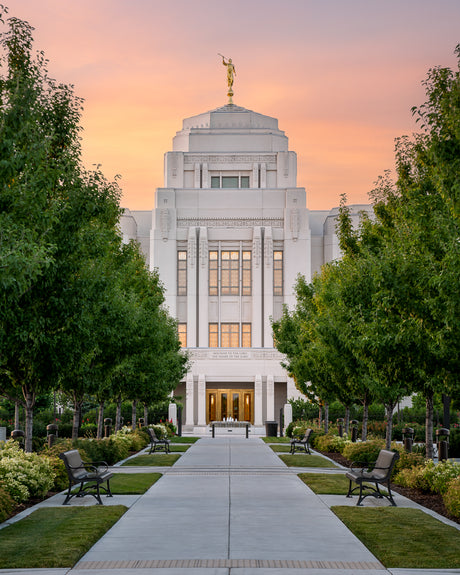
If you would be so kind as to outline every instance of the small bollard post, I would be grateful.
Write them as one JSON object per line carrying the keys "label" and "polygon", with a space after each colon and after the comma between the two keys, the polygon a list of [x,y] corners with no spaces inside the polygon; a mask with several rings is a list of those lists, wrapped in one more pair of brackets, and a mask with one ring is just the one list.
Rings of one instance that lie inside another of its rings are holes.
{"label": "small bollard post", "polygon": [[110,418],[105,418],[104,421],[104,435],[107,439],[111,434],[112,422],[112,419]]}
{"label": "small bollard post", "polygon": [[24,440],[25,435],[24,431],[20,430],[14,430],[12,431],[11,432],[11,438],[19,443],[20,448],[25,449]]}
{"label": "small bollard post", "polygon": [[51,448],[55,441],[58,435],[58,426],[55,424],[48,424],[46,428],[47,432],[47,436],[48,448]]}
{"label": "small bollard post", "polygon": [[215,438],[215,425],[213,422],[212,427],[212,438]]}
{"label": "small bollard post", "polygon": [[182,407],[180,406],[178,406],[177,413],[177,434],[179,437],[182,436]]}
{"label": "small bollard post", "polygon": [[343,435],[343,430],[344,418],[338,418],[337,421],[338,433],[341,438]]}
{"label": "small bollard post", "polygon": [[436,430],[436,436],[438,451],[438,461],[447,461],[448,457],[448,448],[450,431],[444,427],[440,429]]}
{"label": "small bollard post", "polygon": [[249,424],[246,424],[246,438],[250,437],[249,436]]}
{"label": "small bollard post", "polygon": [[414,429],[410,427],[404,427],[402,430],[403,441],[405,450],[408,454],[412,452],[414,433]]}
{"label": "small bollard post", "polygon": [[145,422],[144,418],[140,417],[142,418],[139,418],[139,420],[138,425],[140,429],[143,427],[144,427],[144,422]]}
{"label": "small bollard post", "polygon": [[352,420],[351,423],[351,440],[352,442],[356,442],[358,437],[358,423],[360,423],[356,420]]}

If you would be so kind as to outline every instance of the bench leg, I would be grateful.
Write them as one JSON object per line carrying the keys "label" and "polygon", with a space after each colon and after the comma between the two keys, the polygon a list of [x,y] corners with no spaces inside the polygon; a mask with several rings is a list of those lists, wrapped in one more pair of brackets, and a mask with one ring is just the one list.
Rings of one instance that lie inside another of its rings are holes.
{"label": "bench leg", "polygon": [[69,483],[69,488],[65,499],[63,503],[63,505],[69,505],[69,501],[72,497],[71,493],[72,487],[72,483]]}
{"label": "bench leg", "polygon": [[388,481],[387,487],[388,491],[388,495],[387,497],[389,500],[392,506],[397,506],[394,500],[391,492],[390,481]]}
{"label": "bench leg", "polygon": [[350,478],[349,483],[349,487],[348,492],[346,496],[348,498],[352,498],[352,481]]}

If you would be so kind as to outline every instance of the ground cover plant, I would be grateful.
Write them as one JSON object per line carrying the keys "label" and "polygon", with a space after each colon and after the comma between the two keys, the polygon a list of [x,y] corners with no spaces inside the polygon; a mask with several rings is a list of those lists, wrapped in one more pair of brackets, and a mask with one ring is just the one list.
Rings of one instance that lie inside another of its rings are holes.
{"label": "ground cover plant", "polygon": [[283,454],[279,455],[280,459],[288,466],[293,467],[314,467],[333,468],[337,466],[331,461],[319,455],[315,455],[301,454],[298,453],[293,455],[291,454]]}
{"label": "ground cover plant", "polygon": [[449,569],[460,568],[460,530],[443,523],[420,510],[414,509],[388,507],[370,508],[364,508],[341,506],[333,506],[332,510],[344,523],[382,563],[387,568]]}
{"label": "ground cover plant", "polygon": [[178,453],[172,453],[168,454],[164,453],[154,453],[152,454],[142,454],[126,461],[121,465],[126,466],[172,466],[182,455]]}
{"label": "ground cover plant", "polygon": [[112,526],[127,511],[125,506],[94,506],[92,507],[43,508],[36,511],[26,518],[0,530],[0,568],[4,569],[37,568],[55,568],[72,567]]}

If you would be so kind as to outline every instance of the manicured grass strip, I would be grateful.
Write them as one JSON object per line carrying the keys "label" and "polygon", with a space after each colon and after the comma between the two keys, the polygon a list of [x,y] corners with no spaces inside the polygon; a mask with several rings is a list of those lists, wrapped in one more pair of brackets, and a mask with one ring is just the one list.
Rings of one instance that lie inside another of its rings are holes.
{"label": "manicured grass strip", "polygon": [[[323,494],[346,495],[348,492],[349,481],[344,475],[340,474],[310,473],[302,473],[297,476],[317,494]],[[380,486],[380,491],[383,493],[387,493],[386,489]],[[357,497],[357,493],[356,491],[352,497]],[[356,487],[355,482],[352,487]]]}
{"label": "manicured grass strip", "polygon": [[112,494],[116,495],[139,494],[145,493],[162,475],[161,473],[138,473],[134,474],[118,473],[113,475],[112,479],[110,481],[110,486]]}
{"label": "manicured grass strip", "polygon": [[460,531],[443,523],[422,511],[417,509],[388,507],[380,508],[363,508],[340,506],[335,506],[331,509],[380,561],[387,568],[450,569],[460,568]]}
{"label": "manicured grass strip", "polygon": [[122,464],[125,466],[172,466],[182,455],[178,453],[172,453],[168,454],[162,453],[153,453],[150,455],[146,454],[142,454],[131,459]]}
{"label": "manicured grass strip", "polygon": [[312,473],[302,473],[297,476],[317,494],[329,494],[346,495],[348,491],[349,481],[344,475],[340,474]]}
{"label": "manicured grass strip", "polygon": [[274,451],[278,453],[281,452],[287,453],[290,452],[290,445],[282,444],[273,444],[275,445],[270,445],[270,448]]}
{"label": "manicured grass strip", "polygon": [[45,508],[39,509],[27,517],[5,528],[0,531],[0,568],[4,569],[23,568],[57,568],[72,567],[112,526],[125,512],[127,508],[123,506],[93,506],[91,507]]}
{"label": "manicured grass strip", "polygon": [[192,444],[198,441],[199,437],[178,436],[173,436],[170,440],[172,444],[180,444],[178,443],[187,444]]}
{"label": "manicured grass strip", "polygon": [[288,437],[265,437],[261,438],[265,443],[290,443],[291,439]]}
{"label": "manicured grass strip", "polygon": [[282,454],[278,456],[287,466],[296,467],[315,467],[332,468],[336,467],[334,463],[318,455],[298,454]]}

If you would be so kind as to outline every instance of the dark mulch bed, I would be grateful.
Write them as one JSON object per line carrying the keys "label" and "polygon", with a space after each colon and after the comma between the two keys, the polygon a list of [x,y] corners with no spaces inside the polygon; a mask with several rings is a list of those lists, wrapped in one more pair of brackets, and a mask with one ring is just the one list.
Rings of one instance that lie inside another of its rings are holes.
{"label": "dark mulch bed", "polygon": [[[428,494],[416,489],[403,487],[392,483],[391,488],[394,492],[398,493],[427,508],[455,522],[460,524],[460,518],[452,516],[446,509],[441,495],[435,494]],[[342,454],[337,453],[321,452],[324,455],[339,464],[345,467],[350,467],[351,462],[345,458]]]}

